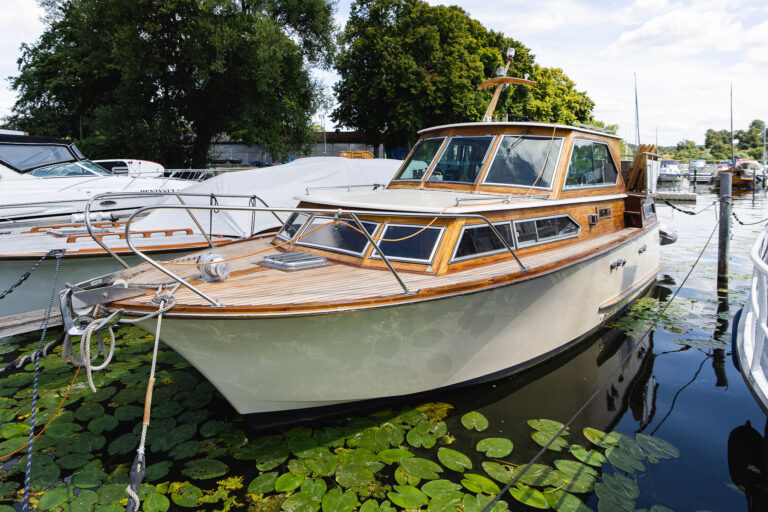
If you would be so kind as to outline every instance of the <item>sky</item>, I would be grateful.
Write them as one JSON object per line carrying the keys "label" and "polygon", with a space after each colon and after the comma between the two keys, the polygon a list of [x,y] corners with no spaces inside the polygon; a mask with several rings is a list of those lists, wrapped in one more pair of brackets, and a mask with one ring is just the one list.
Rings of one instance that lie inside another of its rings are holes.
{"label": "sky", "polygon": [[[671,145],[688,138],[702,145],[707,128],[728,129],[730,125],[730,86],[733,86],[734,129],[745,129],[752,120],[768,118],[768,0],[627,0],[623,1],[551,0],[465,0],[451,2],[428,0],[432,4],[458,4],[486,27],[514,38],[531,49],[539,65],[560,68],[595,101],[594,118],[619,126],[619,135],[634,143],[634,76],[637,75],[640,131],[641,142]],[[43,31],[42,12],[35,0],[3,0],[3,14],[0,18],[0,78],[15,75],[20,44],[34,42]],[[0,117],[9,114],[16,96],[4,80],[0,85]],[[336,17],[337,24],[342,27],[348,17],[351,0],[338,0]],[[316,76],[330,86],[338,77],[333,73],[317,71]]]}

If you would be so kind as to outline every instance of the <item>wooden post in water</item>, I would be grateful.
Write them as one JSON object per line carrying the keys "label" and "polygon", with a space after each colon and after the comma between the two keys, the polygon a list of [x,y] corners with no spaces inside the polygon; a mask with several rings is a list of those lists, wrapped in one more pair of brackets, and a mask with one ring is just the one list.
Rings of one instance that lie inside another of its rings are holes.
{"label": "wooden post in water", "polygon": [[731,147],[732,151],[731,170],[720,171],[720,190],[719,194],[720,204],[720,217],[719,232],[718,255],[718,279],[727,278],[729,266],[728,264],[732,192],[732,177],[735,166],[735,161],[733,137],[733,103],[732,84],[731,86]]}

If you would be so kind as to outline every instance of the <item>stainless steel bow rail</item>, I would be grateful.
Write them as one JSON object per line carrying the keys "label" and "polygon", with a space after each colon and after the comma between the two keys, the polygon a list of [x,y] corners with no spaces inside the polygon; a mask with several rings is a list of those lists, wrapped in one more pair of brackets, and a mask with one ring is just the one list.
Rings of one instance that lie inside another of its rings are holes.
{"label": "stainless steel bow rail", "polygon": [[[265,201],[256,195],[234,194],[212,194],[181,192],[113,192],[109,193],[98,194],[90,198],[84,210],[84,222],[89,235],[108,253],[112,256],[126,269],[130,266],[104,243],[100,238],[95,236],[90,216],[92,203],[105,198],[128,197],[157,197],[176,198],[194,223],[208,244],[212,249],[213,243],[210,237],[210,232],[213,224],[210,219],[209,232],[204,229],[197,218],[192,214],[182,197],[208,198],[211,205],[217,203],[220,198],[248,200],[249,206],[254,206],[257,201],[265,207],[269,207]],[[251,219],[251,232],[249,236],[253,236],[253,231],[255,223],[255,211]],[[276,219],[282,225],[285,221],[273,212]],[[216,210],[221,209],[217,205]]]}
{"label": "stainless steel bow rail", "polygon": [[372,215],[385,217],[416,218],[433,219],[437,218],[466,219],[475,219],[486,223],[519,265],[524,273],[528,271],[515,253],[514,249],[496,228],[490,220],[483,215],[477,214],[442,213],[417,213],[397,211],[338,209],[288,208],[259,207],[218,205],[180,205],[158,204],[139,209],[130,216],[125,225],[125,239],[128,246],[136,255],[145,261],[205,300],[215,307],[225,306],[212,298],[196,287],[162,266],[144,253],[135,246],[131,237],[131,225],[136,217],[149,211],[162,209],[169,210],[202,210],[206,211],[215,210],[262,212],[276,214],[277,212],[288,213],[304,213],[311,216],[316,215],[330,216],[336,219],[345,216],[352,219],[394,276],[406,295],[411,295],[412,293],[377,243],[364,227],[358,216],[361,215],[368,216]]}

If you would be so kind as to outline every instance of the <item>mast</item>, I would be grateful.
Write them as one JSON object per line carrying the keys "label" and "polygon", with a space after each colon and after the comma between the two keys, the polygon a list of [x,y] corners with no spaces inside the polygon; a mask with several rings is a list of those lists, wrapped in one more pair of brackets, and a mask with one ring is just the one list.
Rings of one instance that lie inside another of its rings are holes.
{"label": "mast", "polygon": [[640,144],[639,118],[638,94],[637,87],[637,80],[636,73],[634,73],[634,82],[635,104],[635,118],[636,140],[636,148],[639,148]]}

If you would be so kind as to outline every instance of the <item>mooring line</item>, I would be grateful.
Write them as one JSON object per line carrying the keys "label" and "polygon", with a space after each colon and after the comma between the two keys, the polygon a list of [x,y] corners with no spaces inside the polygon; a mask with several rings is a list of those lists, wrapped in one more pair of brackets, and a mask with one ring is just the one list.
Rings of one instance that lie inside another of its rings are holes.
{"label": "mooring line", "polygon": [[[591,402],[603,391],[610,381],[607,378],[606,381],[595,390],[587,399],[584,403],[572,416],[557,432],[534,456],[515,476],[509,483],[505,485],[497,495],[493,497],[489,503],[480,512],[488,512],[514,484],[516,484],[530,468],[549,448],[560,435],[568,429],[571,424],[575,421]],[[715,223],[714,227],[698,256],[681,283],[670,298],[665,304],[652,323],[646,330],[640,338],[641,343],[657,325],[661,318],[687,281],[704,254],[712,238],[717,230],[720,220],[718,219]],[[634,352],[630,352],[624,357],[620,363],[609,375],[611,378],[629,359]]]}
{"label": "mooring line", "polygon": [[[23,273],[18,280],[0,295],[0,300],[1,300],[10,294],[28,279],[33,272],[39,267],[46,258],[53,255],[57,255],[57,262],[63,256],[66,251],[65,249],[54,249],[49,251],[38,260],[27,272]],[[58,265],[57,270],[58,272]]]}

